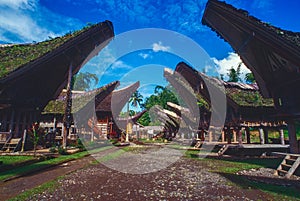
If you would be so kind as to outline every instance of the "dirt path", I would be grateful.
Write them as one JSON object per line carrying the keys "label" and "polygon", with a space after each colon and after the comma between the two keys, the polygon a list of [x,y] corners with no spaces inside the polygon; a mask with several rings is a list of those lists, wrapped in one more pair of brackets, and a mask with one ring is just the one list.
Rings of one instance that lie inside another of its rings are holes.
{"label": "dirt path", "polygon": [[232,183],[227,179],[219,174],[210,172],[208,167],[204,164],[198,161],[186,158],[181,159],[165,169],[156,172],[144,174],[129,174],[113,170],[102,164],[93,165],[87,168],[81,169],[68,175],[63,179],[59,181],[58,187],[52,192],[47,191],[29,198],[28,200],[115,200],[204,200],[274,200],[272,196],[257,189],[244,189]]}
{"label": "dirt path", "polygon": [[[86,157],[76,160],[70,161],[54,167],[49,168],[36,174],[32,174],[25,176],[20,177],[6,182],[0,182],[0,200],[5,200],[13,197],[21,193],[26,190],[30,189],[57,178],[57,177],[68,174],[79,169],[89,166],[95,159],[91,156],[86,156]],[[99,155],[105,155],[113,151],[109,149],[109,150],[102,151]]]}
{"label": "dirt path", "polygon": [[[118,167],[126,167],[128,164],[129,157],[124,154],[112,160],[105,165],[101,163],[92,165],[88,165],[95,160],[93,157],[87,157],[74,161],[69,162],[37,174],[28,176],[5,182],[0,184],[0,200],[4,200],[15,196],[23,191],[34,187],[43,183],[54,179],[61,175],[65,175],[65,178],[59,180],[56,188],[51,191],[46,191],[28,198],[28,200],[108,200],[200,200],[260,200],[274,200],[274,197],[257,189],[242,187],[232,181],[232,175],[222,175],[214,172],[213,166],[204,160],[195,160],[183,157],[174,163],[167,167],[155,172],[142,174],[137,174],[123,173],[114,169],[108,168],[107,164],[112,163],[117,164]],[[116,150],[107,150],[97,154],[98,158]],[[142,161],[143,165],[149,166],[152,162],[147,161],[148,159]],[[168,160],[167,156],[160,154],[162,160]]]}

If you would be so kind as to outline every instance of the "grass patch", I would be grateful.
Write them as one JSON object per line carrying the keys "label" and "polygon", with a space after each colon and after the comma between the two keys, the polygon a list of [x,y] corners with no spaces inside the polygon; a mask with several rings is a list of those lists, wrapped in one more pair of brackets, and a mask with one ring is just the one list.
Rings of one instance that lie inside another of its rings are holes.
{"label": "grass patch", "polygon": [[60,155],[59,157],[32,164],[27,165],[15,168],[1,173],[0,178],[2,181],[7,179],[29,173],[35,171],[36,171],[55,165],[68,161],[82,158],[88,155],[111,148],[111,146],[107,146],[99,148],[90,151],[86,151],[80,152],[70,155]]}
{"label": "grass patch", "polygon": [[[59,186],[58,181],[64,178],[64,176],[61,176],[53,180],[31,189],[27,190],[13,198],[9,199],[9,201],[20,201],[27,200],[37,194],[39,194],[45,191],[50,192],[48,193],[54,192],[54,190]],[[55,159],[52,159],[52,162],[55,163],[59,161],[61,162],[66,161],[62,159],[78,159],[90,154],[95,153],[106,150],[112,148],[112,146],[107,146],[99,148],[93,150],[81,152],[71,155],[65,155]],[[124,153],[124,151],[120,149],[110,154],[104,156],[97,160],[92,162],[91,165],[110,160],[115,158]],[[53,161],[55,160],[56,162]]]}
{"label": "grass patch", "polygon": [[3,155],[5,156],[0,156],[0,161],[2,161],[2,165],[12,165],[24,162],[29,161],[35,158],[32,156],[17,156]]}
{"label": "grass patch", "polygon": [[47,192],[54,192],[54,191],[58,185],[58,180],[62,179],[65,176],[61,176],[56,179],[45,183],[39,186],[29,190],[27,190],[24,192],[20,194],[15,197],[8,200],[9,201],[22,201],[27,200],[33,196],[34,195],[39,194],[47,190]]}

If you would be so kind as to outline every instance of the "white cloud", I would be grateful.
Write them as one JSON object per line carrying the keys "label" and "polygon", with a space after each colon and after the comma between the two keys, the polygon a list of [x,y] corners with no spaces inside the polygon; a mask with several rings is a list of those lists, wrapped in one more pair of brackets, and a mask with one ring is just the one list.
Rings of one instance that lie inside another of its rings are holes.
{"label": "white cloud", "polygon": [[125,70],[132,69],[133,67],[120,60],[119,60],[115,62],[111,65],[111,69],[113,70],[117,70],[121,69]]}
{"label": "white cloud", "polygon": [[152,44],[152,48],[154,52],[163,51],[168,51],[171,49],[169,48],[171,47],[162,45],[162,42],[160,41],[157,43]]}
{"label": "white cloud", "polygon": [[[224,75],[224,79],[227,80],[228,80],[228,75],[227,77],[228,70],[232,68],[232,67],[236,69],[238,66],[242,61],[239,56],[235,53],[229,53],[228,57],[225,58],[221,60],[217,60],[216,58],[212,58],[213,62],[216,64],[217,68],[217,72],[221,75],[221,74]],[[241,68],[241,79],[244,79],[246,73],[252,72],[242,63]]]}
{"label": "white cloud", "polygon": [[3,43],[29,43],[35,41],[40,41],[48,39],[50,37],[54,37],[65,34],[66,32],[75,30],[80,28],[83,24],[79,20],[60,15],[52,12],[44,7],[40,5],[38,0],[0,0],[0,41]]}
{"label": "white cloud", "polygon": [[9,7],[13,9],[28,9],[32,10],[36,7],[37,1],[38,0],[0,0],[0,6],[5,6]]}
{"label": "white cloud", "polygon": [[139,53],[138,55],[142,57],[144,59],[146,59],[150,57],[150,55],[145,53]]}

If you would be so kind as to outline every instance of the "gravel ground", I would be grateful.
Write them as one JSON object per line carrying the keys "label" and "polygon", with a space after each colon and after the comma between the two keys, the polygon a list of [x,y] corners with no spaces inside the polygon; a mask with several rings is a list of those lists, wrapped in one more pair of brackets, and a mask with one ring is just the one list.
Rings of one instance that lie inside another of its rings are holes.
{"label": "gravel ground", "polygon": [[59,185],[53,192],[47,191],[29,198],[27,200],[244,200],[274,200],[271,195],[256,189],[244,189],[234,184],[224,177],[216,173],[210,172],[208,167],[202,161],[198,161],[186,158],[182,158],[167,168],[159,171],[145,174],[134,174],[124,173],[109,168],[101,163],[84,169],[81,169],[68,175],[63,179],[59,181]]}

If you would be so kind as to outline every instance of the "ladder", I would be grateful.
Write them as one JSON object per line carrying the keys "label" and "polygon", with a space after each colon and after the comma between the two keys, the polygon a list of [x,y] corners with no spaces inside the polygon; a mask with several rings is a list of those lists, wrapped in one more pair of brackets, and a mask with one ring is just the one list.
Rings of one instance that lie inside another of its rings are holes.
{"label": "ladder", "polygon": [[194,147],[195,148],[200,148],[202,144],[203,143],[199,140],[198,140]]}
{"label": "ladder", "polygon": [[300,155],[287,154],[281,163],[278,167],[274,174],[280,176],[284,176],[286,178],[290,178],[296,170],[300,164]]}
{"label": "ladder", "polygon": [[227,150],[227,149],[230,147],[226,144],[222,146],[218,152],[218,156],[222,156]]}
{"label": "ladder", "polygon": [[19,146],[21,142],[22,138],[11,138],[11,139],[7,141],[4,145],[1,150],[4,151],[9,152],[14,151],[12,152],[16,152],[19,147],[20,149],[20,146]]}

